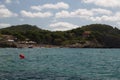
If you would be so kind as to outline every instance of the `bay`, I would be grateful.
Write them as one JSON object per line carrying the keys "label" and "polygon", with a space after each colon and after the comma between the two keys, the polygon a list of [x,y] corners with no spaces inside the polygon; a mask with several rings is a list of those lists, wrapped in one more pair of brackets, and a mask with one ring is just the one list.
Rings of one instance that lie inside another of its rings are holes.
{"label": "bay", "polygon": [[[85,48],[24,48],[20,49],[16,48],[0,48],[0,80],[120,80],[120,49],[103,49]],[[21,53],[25,55],[25,59],[20,59],[19,56]]]}

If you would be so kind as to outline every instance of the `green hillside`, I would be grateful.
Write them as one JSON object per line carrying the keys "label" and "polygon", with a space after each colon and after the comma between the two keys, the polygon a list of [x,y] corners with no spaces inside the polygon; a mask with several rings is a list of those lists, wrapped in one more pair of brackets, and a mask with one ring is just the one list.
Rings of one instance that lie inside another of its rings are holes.
{"label": "green hillside", "polygon": [[83,26],[82,29],[92,31],[92,35],[97,39],[97,42],[98,40],[100,44],[104,45],[104,47],[120,47],[120,30],[116,28],[114,28],[111,26],[103,24],[93,24],[91,25]]}
{"label": "green hillside", "polygon": [[34,41],[38,44],[50,45],[54,45],[68,47],[97,47],[114,48],[120,48],[120,30],[116,28],[114,28],[111,26],[103,24],[93,24],[84,26],[74,29],[66,31],[54,31],[54,32],[46,30],[41,29],[36,26],[31,26],[33,25],[24,24],[26,25],[19,25],[13,26],[6,28],[0,29],[0,35],[1,33],[0,37],[2,35],[11,35],[17,38],[17,41],[15,42],[20,41],[25,41],[27,39]]}

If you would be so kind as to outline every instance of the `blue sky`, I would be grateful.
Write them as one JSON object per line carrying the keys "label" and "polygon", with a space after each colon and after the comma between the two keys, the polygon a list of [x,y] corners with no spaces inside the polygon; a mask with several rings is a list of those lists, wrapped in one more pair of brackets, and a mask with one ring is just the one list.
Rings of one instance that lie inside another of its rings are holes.
{"label": "blue sky", "polygon": [[90,24],[98,23],[107,24],[120,29],[120,0],[0,0],[0,28],[8,27],[12,25],[28,24],[35,25],[43,29],[45,29],[53,31],[60,30],[65,31],[63,30],[68,30]]}

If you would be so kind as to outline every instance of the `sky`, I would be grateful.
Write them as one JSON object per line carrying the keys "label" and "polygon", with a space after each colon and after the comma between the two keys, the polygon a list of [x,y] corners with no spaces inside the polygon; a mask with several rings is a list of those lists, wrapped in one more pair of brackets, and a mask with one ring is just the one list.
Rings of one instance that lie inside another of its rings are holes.
{"label": "sky", "polygon": [[17,25],[26,24],[35,25],[39,27],[40,28],[53,31],[63,31],[72,29],[80,27],[85,25],[94,24],[105,24],[110,25],[114,27],[116,27],[120,29],[120,0],[0,0],[0,28],[3,28],[8,27],[12,25]]}

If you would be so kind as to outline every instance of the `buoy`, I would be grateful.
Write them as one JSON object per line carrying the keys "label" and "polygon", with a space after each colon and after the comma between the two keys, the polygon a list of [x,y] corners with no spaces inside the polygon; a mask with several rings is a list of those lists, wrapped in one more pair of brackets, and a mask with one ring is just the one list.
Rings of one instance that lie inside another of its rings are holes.
{"label": "buoy", "polygon": [[19,55],[20,59],[24,59],[25,58],[24,54],[21,54]]}

